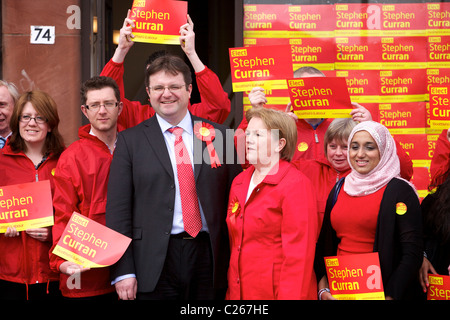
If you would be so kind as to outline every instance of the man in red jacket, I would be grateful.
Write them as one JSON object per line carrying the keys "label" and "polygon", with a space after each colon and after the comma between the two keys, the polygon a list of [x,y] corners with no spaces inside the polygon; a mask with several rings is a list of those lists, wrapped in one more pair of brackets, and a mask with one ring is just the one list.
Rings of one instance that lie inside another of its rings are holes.
{"label": "man in red jacket", "polygon": [[[188,15],[188,22],[180,27],[180,44],[182,49],[185,53],[195,71],[196,79],[202,102],[191,105],[189,102],[188,108],[191,113],[196,116],[202,117],[217,123],[223,123],[230,113],[231,103],[216,74],[202,63],[195,50],[195,34],[193,30],[194,24]],[[136,125],[156,114],[154,110],[150,105],[144,105],[137,101],[131,101],[125,98],[123,78],[124,72],[124,60],[129,51],[134,44],[131,38],[133,38],[132,28],[134,27],[134,21],[129,18],[130,10],[124,21],[123,26],[120,30],[119,42],[112,58],[104,67],[100,75],[112,77],[117,83],[119,87],[123,104],[123,111],[118,120],[118,127],[119,131],[123,130]]]}
{"label": "man in red jacket", "polygon": [[[113,79],[106,77],[94,77],[85,82],[82,87],[82,103],[81,110],[91,123],[79,129],[79,140],[73,143],[64,151],[59,160],[54,174],[55,188],[54,200],[55,216],[55,223],[53,227],[53,248],[57,244],[73,212],[79,213],[101,224],[105,225],[105,214],[107,187],[110,166],[117,137],[117,120],[122,110],[119,89]],[[70,298],[81,298],[92,297],[117,299],[114,287],[110,284],[109,268],[102,268],[86,269],[77,264],[70,262],[50,253],[50,266],[55,271],[60,272],[60,288],[63,296]],[[77,285],[74,277],[79,277]]]}

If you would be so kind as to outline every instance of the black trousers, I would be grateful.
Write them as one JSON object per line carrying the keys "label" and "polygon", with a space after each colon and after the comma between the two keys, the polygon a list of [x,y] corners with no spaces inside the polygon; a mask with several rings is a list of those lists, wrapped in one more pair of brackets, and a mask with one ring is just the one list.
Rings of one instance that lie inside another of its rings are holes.
{"label": "black trousers", "polygon": [[160,278],[154,291],[145,293],[137,292],[137,300],[211,300],[217,298],[216,293],[213,287],[213,262],[209,234],[205,232],[201,232],[196,238],[192,238],[186,233],[171,236],[169,243],[166,259]]}

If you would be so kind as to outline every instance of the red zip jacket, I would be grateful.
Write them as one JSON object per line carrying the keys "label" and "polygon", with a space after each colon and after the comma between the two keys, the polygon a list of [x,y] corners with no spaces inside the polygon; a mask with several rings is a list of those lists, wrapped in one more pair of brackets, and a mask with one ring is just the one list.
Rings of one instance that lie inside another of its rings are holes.
{"label": "red zip jacket", "polygon": [[[218,123],[223,123],[227,118],[231,109],[231,103],[226,92],[225,93],[219,79],[216,74],[207,67],[205,69],[195,74],[197,84],[201,98],[201,102],[193,105],[189,103],[188,108],[192,114],[212,121]],[[119,87],[121,96],[120,98],[123,103],[123,110],[118,120],[118,130],[120,131],[134,126],[149,118],[155,114],[154,109],[149,105],[144,105],[137,101],[131,101],[125,98],[123,77],[124,73],[124,67],[123,63],[116,63],[111,59],[104,67],[100,75],[110,77],[115,80]]]}
{"label": "red zip jacket", "polygon": [[[12,282],[21,283],[28,285],[39,283],[47,283],[51,281],[57,281],[60,276],[50,270],[48,253],[51,246],[51,240],[44,242],[39,241],[30,237],[24,232],[20,232],[20,236],[10,238],[0,234],[0,279]],[[52,192],[54,190],[53,177],[52,175],[56,166],[57,160],[51,156],[42,163],[37,170],[31,160],[22,152],[16,153],[12,151],[9,145],[6,145],[0,153],[0,186],[11,185],[39,181],[50,180]]]}
{"label": "red zip jacket", "polygon": [[[53,247],[57,244],[71,216],[74,211],[104,225],[105,221],[106,195],[111,160],[112,156],[107,145],[94,136],[89,134],[90,130],[90,123],[79,129],[79,139],[71,144],[61,155],[56,168],[54,177],[55,191],[53,204],[55,209],[55,223],[53,227]],[[114,291],[114,287],[110,284],[109,268],[94,268],[81,274],[81,282],[79,289],[67,283],[68,275],[60,273],[60,289],[64,297],[84,297],[101,295]],[[50,265],[53,270],[59,272],[59,267],[65,260],[55,255],[50,252]]]}

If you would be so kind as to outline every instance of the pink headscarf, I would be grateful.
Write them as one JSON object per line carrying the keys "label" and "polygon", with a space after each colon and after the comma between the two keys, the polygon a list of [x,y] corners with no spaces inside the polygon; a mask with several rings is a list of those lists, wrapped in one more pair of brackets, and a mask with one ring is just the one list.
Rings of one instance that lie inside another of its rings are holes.
{"label": "pink headscarf", "polygon": [[[362,174],[358,173],[349,161],[350,166],[352,170],[350,174],[345,178],[344,191],[351,196],[364,196],[375,192],[386,185],[391,179],[395,177],[400,179],[400,162],[397,153],[395,141],[386,127],[377,122],[371,121],[364,121],[354,127],[348,139],[348,150],[351,150],[351,142],[354,134],[360,131],[367,131],[375,141],[378,147],[380,154],[380,161],[376,167],[373,170],[366,174]],[[414,191],[416,189],[407,181],[413,187]]]}

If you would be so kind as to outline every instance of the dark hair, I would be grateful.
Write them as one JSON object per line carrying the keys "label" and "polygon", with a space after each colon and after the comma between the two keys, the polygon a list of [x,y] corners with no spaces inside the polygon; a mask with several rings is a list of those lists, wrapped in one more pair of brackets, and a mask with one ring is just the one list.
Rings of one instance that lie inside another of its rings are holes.
{"label": "dark hair", "polygon": [[145,73],[145,86],[149,88],[149,77],[152,75],[161,71],[164,71],[171,74],[175,76],[180,73],[182,74],[187,88],[192,82],[192,78],[191,71],[188,65],[180,57],[168,53],[157,58],[146,68]]}
{"label": "dark hair", "polygon": [[156,59],[165,55],[169,54],[169,52],[165,50],[158,50],[160,51],[156,51],[150,55],[148,57],[145,63],[145,68],[147,69],[152,62]]}
{"label": "dark hair", "polygon": [[119,100],[120,102],[120,91],[117,84],[112,78],[104,76],[94,76],[83,83],[81,87],[81,104],[85,106],[87,99],[87,93],[92,90],[99,90],[108,87],[112,88],[114,91],[115,96],[118,102]]}
{"label": "dark hair", "polygon": [[437,235],[440,240],[444,243],[450,241],[450,174],[441,185],[437,188],[435,193],[431,195],[434,199],[434,201],[424,219],[424,226],[426,230],[430,230],[433,234]]}
{"label": "dark hair", "polygon": [[59,121],[60,121],[57,110],[57,105],[50,95],[42,91],[36,90],[23,93],[16,102],[15,107],[10,122],[12,133],[9,144],[13,151],[26,151],[27,148],[24,139],[20,136],[19,125],[19,120],[26,103],[30,102],[38,114],[47,119],[47,124],[51,131],[47,133],[46,138],[42,152],[44,155],[49,154],[55,157],[59,157],[59,156],[65,148],[63,139],[58,130]]}

